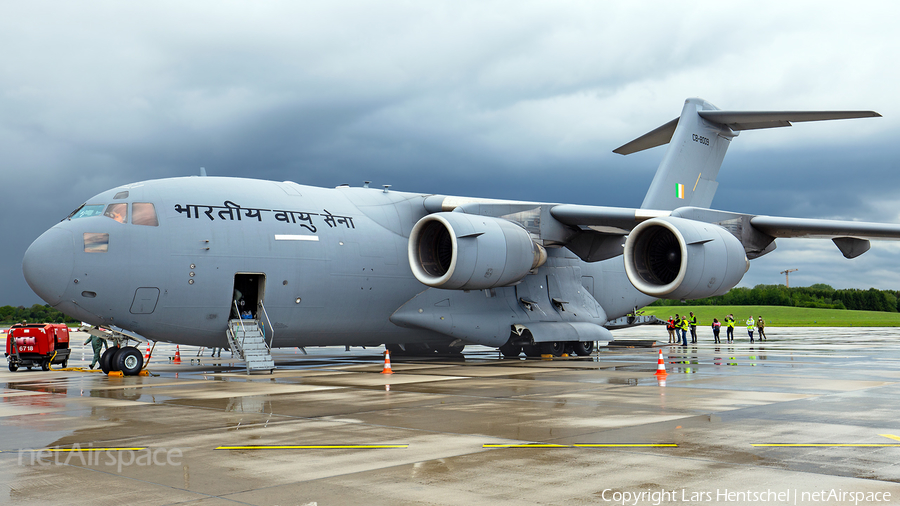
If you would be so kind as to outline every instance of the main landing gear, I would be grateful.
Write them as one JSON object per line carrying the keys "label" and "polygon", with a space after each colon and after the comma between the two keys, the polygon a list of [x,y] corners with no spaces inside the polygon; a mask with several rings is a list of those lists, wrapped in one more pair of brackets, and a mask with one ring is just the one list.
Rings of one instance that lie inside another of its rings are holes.
{"label": "main landing gear", "polygon": [[583,356],[588,356],[592,354],[595,348],[595,344],[593,341],[581,342],[561,342],[521,343],[522,338],[513,335],[508,342],[498,348],[504,357],[511,358],[518,357],[523,351],[527,357],[539,357],[543,355],[562,356],[563,354]]}
{"label": "main landing gear", "polygon": [[99,364],[102,371],[107,374],[111,371],[121,371],[125,376],[138,375],[143,367],[143,356],[137,348],[129,346],[123,347],[109,347],[101,356]]}

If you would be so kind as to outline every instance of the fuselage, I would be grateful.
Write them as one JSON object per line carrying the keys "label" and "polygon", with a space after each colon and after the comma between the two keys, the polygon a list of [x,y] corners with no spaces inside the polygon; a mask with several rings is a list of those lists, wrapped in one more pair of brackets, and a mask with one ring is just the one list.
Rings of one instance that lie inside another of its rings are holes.
{"label": "fuselage", "polygon": [[[412,275],[407,254],[410,230],[426,214],[425,195],[366,188],[318,188],[295,184],[237,178],[193,177],[149,181],[118,187],[94,196],[72,215],[43,234],[30,246],[22,265],[31,288],[50,305],[89,324],[119,326],[154,340],[205,346],[222,346],[228,319],[245,309],[270,322],[274,346],[375,345],[384,343],[445,342],[452,338],[429,330],[399,327],[390,321],[391,314],[427,288]],[[654,300],[636,291],[624,275],[621,258],[586,264],[562,247],[549,250],[548,266],[578,265],[584,286],[612,319]],[[235,308],[235,288],[247,297],[249,305]]]}

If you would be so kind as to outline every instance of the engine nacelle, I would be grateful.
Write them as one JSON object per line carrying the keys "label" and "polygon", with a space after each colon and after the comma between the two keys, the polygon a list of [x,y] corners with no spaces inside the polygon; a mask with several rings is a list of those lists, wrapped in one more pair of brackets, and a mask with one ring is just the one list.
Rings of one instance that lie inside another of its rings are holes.
{"label": "engine nacelle", "polygon": [[453,212],[443,212],[428,215],[419,220],[411,231],[408,250],[411,269],[418,280],[428,286],[445,289],[484,289],[505,286],[518,282],[532,270],[546,262],[546,251],[532,240],[528,232],[516,224],[504,219]]}
{"label": "engine nacelle", "polygon": [[625,271],[630,281],[639,291],[654,297],[676,299],[695,299],[724,294],[739,283],[749,266],[745,251],[740,241],[725,229],[717,225],[675,217],[662,217],[644,221],[634,228],[626,240],[624,250]]}

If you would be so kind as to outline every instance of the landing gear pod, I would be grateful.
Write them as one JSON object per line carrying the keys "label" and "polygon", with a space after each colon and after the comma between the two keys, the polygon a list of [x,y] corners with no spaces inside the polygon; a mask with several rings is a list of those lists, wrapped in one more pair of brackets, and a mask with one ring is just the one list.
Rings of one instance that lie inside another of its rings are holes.
{"label": "landing gear pod", "polygon": [[725,229],[717,225],[675,217],[652,218],[641,223],[632,230],[625,243],[624,256],[626,274],[630,282],[640,291],[650,296],[674,299],[695,299],[724,294],[739,283],[750,265],[741,242]]}
{"label": "landing gear pod", "polygon": [[510,285],[519,281],[546,261],[546,251],[532,240],[530,234],[520,226],[507,220],[491,217],[450,212],[427,215],[417,222],[411,232],[408,251],[411,269],[416,278],[425,285],[445,289],[484,289]]}

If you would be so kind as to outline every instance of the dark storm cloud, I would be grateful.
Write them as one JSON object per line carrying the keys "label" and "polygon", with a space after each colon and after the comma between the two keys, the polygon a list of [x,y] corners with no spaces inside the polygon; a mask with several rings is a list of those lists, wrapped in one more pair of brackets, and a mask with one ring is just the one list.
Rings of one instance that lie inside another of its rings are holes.
{"label": "dark storm cloud", "polygon": [[[621,157],[610,150],[678,116],[684,97],[701,96],[727,109],[877,109],[886,118],[743,133],[734,143],[720,175],[715,207],[762,214],[900,221],[896,195],[900,105],[896,98],[897,71],[890,58],[900,50],[892,23],[898,8],[889,3],[823,10],[816,3],[778,3],[748,7],[699,2],[684,6],[634,2],[628,4],[485,2],[337,2],[332,4],[212,2],[134,4],[114,2],[50,3],[37,1],[0,6],[0,148],[6,192],[0,202],[4,241],[0,254],[1,305],[39,303],[22,278],[21,259],[31,241],[91,196],[114,186],[146,179],[198,174],[201,166],[214,175],[252,177],[326,186],[370,180],[400,190],[512,199],[638,207],[665,148]],[[792,262],[806,261],[800,275],[842,286],[900,282],[875,267],[889,261],[892,246],[878,246],[849,265],[829,242],[803,251],[803,241],[794,241],[755,263],[744,282],[767,282],[768,261],[787,251]]]}

